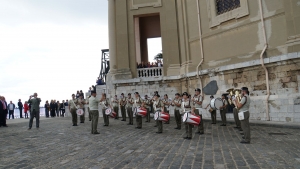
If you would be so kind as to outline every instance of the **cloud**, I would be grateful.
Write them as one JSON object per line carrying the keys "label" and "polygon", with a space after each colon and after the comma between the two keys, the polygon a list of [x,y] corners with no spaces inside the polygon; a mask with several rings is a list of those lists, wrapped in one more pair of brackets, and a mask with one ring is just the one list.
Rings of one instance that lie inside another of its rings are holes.
{"label": "cloud", "polygon": [[15,101],[19,98],[27,100],[28,96],[35,92],[37,92],[43,101],[51,99],[61,100],[70,98],[71,94],[78,90],[87,91],[89,86],[93,85],[100,71],[101,57],[101,49],[108,48],[108,33],[107,22],[106,1],[91,0],[87,1],[79,0],[54,0],[50,1],[30,0],[24,0],[20,1],[12,0],[2,0],[0,3],[0,64],[0,95],[4,95],[7,99]]}

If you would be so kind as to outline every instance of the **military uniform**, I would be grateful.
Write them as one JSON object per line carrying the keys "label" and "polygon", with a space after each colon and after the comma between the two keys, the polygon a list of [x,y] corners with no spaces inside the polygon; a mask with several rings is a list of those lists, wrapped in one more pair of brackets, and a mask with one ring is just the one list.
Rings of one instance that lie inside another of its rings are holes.
{"label": "military uniform", "polygon": [[97,127],[98,123],[99,113],[98,106],[100,101],[95,97],[93,96],[92,95],[89,99],[89,108],[91,116],[92,123],[91,124],[91,133],[94,134],[99,134],[98,130],[97,132]]}
{"label": "military uniform", "polygon": [[105,114],[105,110],[110,106],[110,103],[108,98],[105,99],[105,100],[101,102],[102,106],[103,106],[102,109],[103,116],[104,122],[104,126],[108,126],[109,124],[109,116]]}
{"label": "military uniform", "polygon": [[[182,102],[182,106],[181,107],[182,111],[187,111],[191,110],[190,101],[188,98],[185,100],[183,98]],[[185,125],[186,137],[184,138],[192,138],[192,131],[193,125],[188,123],[185,123]]]}
{"label": "military uniform", "polygon": [[85,119],[85,107],[84,106],[86,103],[85,99],[79,99],[81,98],[77,99],[77,105],[79,105],[79,108],[83,110],[84,114],[83,112],[83,115],[80,115],[80,123],[84,123]]}
{"label": "military uniform", "polygon": [[222,122],[222,126],[226,126],[226,116],[228,103],[226,99],[222,99],[223,105],[224,106],[226,106],[220,110],[220,113]]}
{"label": "military uniform", "polygon": [[[135,128],[142,128],[142,116],[136,115],[136,119],[137,127]],[[139,97],[140,98],[136,98],[134,101],[134,106],[135,108],[140,107],[142,103],[142,99]]]}
{"label": "military uniform", "polygon": [[248,95],[244,95],[246,96],[243,96],[240,102],[243,106],[240,108],[239,112],[244,112],[244,120],[240,120],[242,129],[244,134],[244,140],[245,142],[249,142],[249,144],[251,140],[250,129],[249,119],[250,115],[249,111],[250,105],[250,97]]}
{"label": "military uniform", "polygon": [[76,112],[77,108],[76,105],[78,101],[77,99],[70,99],[69,104],[70,108],[70,112],[72,116],[72,120],[73,126],[77,126],[77,120],[78,122],[77,118],[77,114]]}
{"label": "military uniform", "polygon": [[[235,122],[236,124],[236,128],[241,128],[241,123],[238,117],[238,108],[235,106],[233,109],[233,113]],[[240,103],[241,100],[239,96],[236,96],[236,98]]]}
{"label": "military uniform", "polygon": [[[181,129],[181,116],[180,111],[181,107],[174,104],[175,107],[174,110],[175,119],[177,126],[176,130],[177,129]],[[174,103],[182,105],[181,104],[182,100],[180,98],[176,99],[176,97],[173,101]]]}
{"label": "military uniform", "polygon": [[[200,134],[204,134],[204,125],[202,115],[201,113],[200,115],[199,108],[202,108],[202,103],[203,99],[201,95],[200,94],[196,96],[194,96],[193,107],[195,108],[194,112],[195,114],[200,116],[201,118],[200,124],[198,125],[197,130],[196,132]],[[201,102],[201,104],[196,103],[198,102]]]}
{"label": "military uniform", "polygon": [[145,105],[145,107],[147,110],[146,122],[150,122],[150,105],[151,107],[150,100],[148,99],[144,99],[143,101]]}
{"label": "military uniform", "polygon": [[[28,104],[31,104],[30,117],[29,125],[29,129],[33,128],[32,127],[33,121],[34,116],[36,119],[36,128],[39,128],[39,124],[40,112],[40,107],[39,107],[41,100],[40,98],[32,98],[34,99],[29,99],[28,102]],[[6,119],[6,116],[5,117]]]}
{"label": "military uniform", "polygon": [[210,103],[208,106],[210,107],[210,111],[211,115],[212,124],[216,124],[216,110],[211,108]]}
{"label": "military uniform", "polygon": [[[159,110],[163,109],[164,105],[160,99],[159,98],[153,102],[154,111],[157,112],[155,111]],[[163,129],[163,126],[162,121],[156,120],[158,128],[158,132],[156,133],[162,133]]]}
{"label": "military uniform", "polygon": [[114,98],[112,102],[114,113],[115,111],[116,115],[115,119],[119,119],[119,100],[116,98]]}
{"label": "military uniform", "polygon": [[129,119],[129,124],[132,125],[133,125],[133,113],[132,109],[133,103],[134,102],[133,98],[127,98],[126,101],[127,102],[126,106],[127,112]]}
{"label": "military uniform", "polygon": [[[169,100],[167,99],[163,99],[162,101],[164,105],[164,112],[169,114]],[[169,121],[165,122],[165,124],[169,124],[170,122],[170,118]]]}
{"label": "military uniform", "polygon": [[120,104],[122,119],[122,121],[126,121],[126,111],[125,107],[126,103],[126,97],[124,97],[120,99]]}

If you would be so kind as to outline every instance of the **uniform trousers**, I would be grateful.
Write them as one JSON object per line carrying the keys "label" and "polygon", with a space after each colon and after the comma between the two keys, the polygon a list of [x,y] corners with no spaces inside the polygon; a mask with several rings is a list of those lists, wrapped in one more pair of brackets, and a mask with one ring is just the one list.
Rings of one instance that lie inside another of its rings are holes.
{"label": "uniform trousers", "polygon": [[245,111],[247,112],[244,112],[244,120],[239,121],[241,122],[241,127],[242,127],[245,139],[243,139],[247,142],[250,142],[251,140],[250,130],[250,126],[249,119],[250,115],[249,111]]}
{"label": "uniform trousers", "polygon": [[77,125],[77,117],[76,108],[71,108],[71,109],[70,113],[71,111],[72,121],[73,125]]}
{"label": "uniform trousers", "polygon": [[202,117],[202,113],[201,116],[198,109],[195,109],[195,114],[200,116],[201,120],[199,125],[197,127],[197,131],[196,132],[204,133],[204,125]]}
{"label": "uniform trousers", "polygon": [[185,126],[186,136],[191,138],[192,136],[192,131],[193,125],[191,124],[185,123]]}
{"label": "uniform trousers", "polygon": [[127,107],[127,112],[129,119],[129,124],[133,124],[133,114],[132,107]]}
{"label": "uniform trousers", "polygon": [[226,116],[227,110],[226,109],[224,110],[220,110],[220,113],[223,126],[224,125],[226,125]]}
{"label": "uniform trousers", "polygon": [[126,121],[126,111],[125,106],[121,106],[121,110],[122,120]]}
{"label": "uniform trousers", "polygon": [[241,122],[238,117],[238,112],[237,108],[233,108],[234,119],[236,124],[236,127],[240,128],[241,126]]}
{"label": "uniform trousers", "polygon": [[176,110],[175,108],[174,112],[175,110],[174,115],[175,113],[175,119],[177,126],[177,128],[181,129],[181,117],[180,110]]}
{"label": "uniform trousers", "polygon": [[107,109],[102,109],[102,112],[104,121],[104,125],[107,125],[108,127],[109,123],[109,116],[105,114],[105,110]]}
{"label": "uniform trousers", "polygon": [[119,114],[118,110],[119,112],[119,108],[120,107],[117,106],[113,107],[113,109],[116,114],[116,115],[115,119],[119,119]]}
{"label": "uniform trousers", "polygon": [[90,110],[89,113],[91,116],[92,123],[91,124],[91,133],[93,134],[97,132],[97,128],[99,115],[99,111],[97,110]]}
{"label": "uniform trousers", "polygon": [[213,124],[216,124],[216,110],[213,110],[211,113],[211,119]]}

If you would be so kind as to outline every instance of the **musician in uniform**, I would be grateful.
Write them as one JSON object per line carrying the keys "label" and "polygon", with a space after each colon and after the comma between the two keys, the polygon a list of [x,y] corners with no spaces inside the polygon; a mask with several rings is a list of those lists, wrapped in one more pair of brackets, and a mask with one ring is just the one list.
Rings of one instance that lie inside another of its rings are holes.
{"label": "musician in uniform", "polygon": [[174,128],[180,130],[181,128],[181,116],[180,111],[181,105],[182,99],[181,101],[180,95],[181,94],[177,93],[176,92],[175,97],[172,102],[171,105],[175,107],[174,110],[175,119],[177,126],[178,127]]}
{"label": "musician in uniform", "polygon": [[85,107],[84,106],[86,103],[85,99],[83,99],[83,95],[80,95],[78,99],[77,100],[77,105],[78,105],[80,109],[82,109],[84,113],[82,114],[84,115],[80,115],[80,123],[84,123],[85,119]]}
{"label": "musician in uniform", "polygon": [[[181,108],[182,110],[180,111],[185,112],[191,110],[190,102],[190,98],[187,97],[189,96],[187,92],[184,92],[182,95],[182,104]],[[189,141],[192,137],[192,129],[193,125],[191,124],[185,123],[186,138],[185,136],[184,139],[189,139]]]}
{"label": "musician in uniform", "polygon": [[[155,112],[160,110],[161,111],[164,107],[164,105],[160,99],[159,100],[160,95],[157,93],[155,93],[153,99],[154,100],[153,103],[154,110]],[[162,133],[163,129],[163,126],[162,121],[156,120],[158,128],[158,131],[155,133]]]}
{"label": "musician in uniform", "polygon": [[[233,102],[235,106],[233,109],[234,121],[235,119],[236,127],[234,127],[242,131],[241,127],[241,123],[238,117],[238,109],[236,103],[233,101]],[[235,91],[234,89],[235,95],[236,96],[232,96],[232,100],[236,100],[239,102],[241,101],[241,97],[239,96],[240,92],[239,88],[238,90],[237,88]]]}
{"label": "musician in uniform", "polygon": [[220,107],[220,112],[222,123],[223,124],[219,126],[226,126],[226,117],[227,109],[228,101],[226,99],[226,94],[222,94],[222,98],[223,106]]}
{"label": "musician in uniform", "polygon": [[[98,120],[99,116],[99,112],[98,107],[100,100],[99,101],[96,97],[96,91],[91,91],[91,95],[88,102],[89,104],[89,112],[91,115],[91,121],[92,119],[91,128],[91,133],[94,134],[100,134],[97,130]],[[69,106],[71,102],[70,100],[69,104]],[[74,96],[75,98],[75,95]]]}
{"label": "musician in uniform", "polygon": [[70,114],[71,112],[73,126],[77,126],[77,120],[78,122],[77,118],[77,114],[76,112],[77,106],[76,107],[77,102],[77,99],[75,98],[75,94],[72,94],[72,99],[70,99],[68,106],[69,106]]}
{"label": "musician in uniform", "polygon": [[195,107],[194,112],[195,114],[200,116],[201,118],[200,124],[199,124],[197,128],[197,132],[196,133],[200,134],[204,134],[204,127],[202,115],[201,113],[200,115],[199,108],[202,108],[202,104],[203,98],[201,94],[201,90],[198,88],[196,89],[195,90],[195,94],[193,98],[192,97],[193,107],[194,109]]}
{"label": "musician in uniform", "polygon": [[113,107],[113,111],[117,114],[116,115],[115,119],[119,119],[119,112],[118,114],[119,108],[119,101],[117,97],[117,96],[116,94],[112,102]]}
{"label": "musician in uniform", "polygon": [[92,95],[88,96],[88,98],[86,104],[88,104],[88,111],[89,115],[88,118],[89,116],[89,121],[93,120],[92,119],[92,116],[90,112],[89,101],[89,99],[91,96]]}
{"label": "musician in uniform", "polygon": [[[164,105],[164,112],[169,114],[169,108],[170,104],[169,101],[167,93],[166,95],[165,93],[164,98],[162,101]],[[165,124],[169,124],[170,122],[170,118],[169,121],[165,122]]]}
{"label": "musician in uniform", "polygon": [[[141,107],[143,102],[142,101],[138,92],[133,93],[135,94],[134,105],[135,108]],[[142,127],[142,116],[135,114],[136,116],[136,121],[137,125],[136,127],[137,129],[141,129]]]}
{"label": "musician in uniform", "polygon": [[125,107],[126,103],[126,97],[124,97],[124,93],[122,93],[121,96],[120,103],[119,101],[121,110],[122,120],[120,121],[126,121],[126,111]]}
{"label": "musician in uniform", "polygon": [[152,101],[149,100],[147,95],[143,96],[146,98],[143,100],[145,108],[147,109],[147,114],[145,123],[146,122],[150,122],[150,109],[151,103],[150,102]]}
{"label": "musician in uniform", "polygon": [[[209,112],[211,113],[211,117],[212,123],[210,124],[216,124],[216,110],[215,110],[212,108],[211,107],[210,103],[206,106],[205,110],[206,109],[209,107],[210,107]],[[211,100],[214,99],[214,96],[211,95],[210,98]]]}
{"label": "musician in uniform", "polygon": [[[156,108],[155,110],[154,103],[155,99],[154,98],[155,95],[159,95],[158,92],[159,91],[154,91],[154,94],[151,100],[152,108],[153,113],[155,114]],[[155,122],[157,123],[153,126],[156,127],[158,126],[158,121]]]}
{"label": "musician in uniform", "polygon": [[239,143],[246,144],[250,144],[251,138],[250,132],[250,128],[249,119],[250,115],[249,111],[250,105],[251,100],[250,100],[248,88],[246,87],[244,87],[240,90],[242,90],[242,98],[240,102],[239,103],[237,99],[235,99],[235,103],[236,103],[238,110],[239,108],[239,113],[243,113],[244,117],[244,119],[242,120],[240,120],[242,129],[244,134],[243,140]]}
{"label": "musician in uniform", "polygon": [[101,97],[100,101],[102,105],[102,112],[104,121],[104,125],[102,126],[108,126],[109,124],[109,117],[110,116],[106,115],[105,111],[107,108],[111,108],[109,99],[107,98],[106,97],[106,93],[102,93],[102,99]]}
{"label": "musician in uniform", "polygon": [[133,125],[133,114],[132,107],[134,103],[133,97],[132,99],[131,97],[131,93],[128,93],[128,98],[126,100],[127,113],[129,118],[129,122],[128,125]]}

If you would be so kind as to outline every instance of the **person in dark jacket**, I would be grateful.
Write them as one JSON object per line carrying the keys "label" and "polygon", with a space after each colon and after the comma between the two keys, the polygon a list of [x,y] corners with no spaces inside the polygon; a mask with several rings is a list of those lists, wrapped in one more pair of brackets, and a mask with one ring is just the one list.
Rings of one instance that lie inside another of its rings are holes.
{"label": "person in dark jacket", "polygon": [[44,106],[45,108],[45,112],[46,118],[49,118],[49,116],[50,104],[48,102],[47,100]]}
{"label": "person in dark jacket", "polygon": [[59,117],[60,113],[60,105],[59,101],[57,101],[55,107],[56,105],[56,116]]}
{"label": "person in dark jacket", "polygon": [[63,117],[64,117],[65,109],[65,104],[64,99],[60,105],[60,109],[61,113],[60,116]]}
{"label": "person in dark jacket", "polygon": [[56,109],[55,104],[53,100],[51,100],[50,107],[50,113],[51,117],[55,117],[55,111]]}
{"label": "person in dark jacket", "polygon": [[23,103],[22,105],[21,99],[19,99],[18,106],[20,114],[20,118],[23,118],[22,113],[23,107]]}

